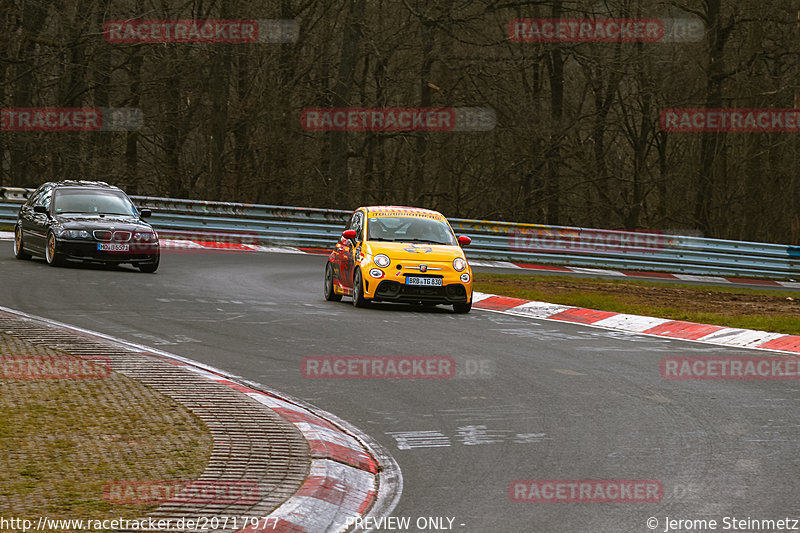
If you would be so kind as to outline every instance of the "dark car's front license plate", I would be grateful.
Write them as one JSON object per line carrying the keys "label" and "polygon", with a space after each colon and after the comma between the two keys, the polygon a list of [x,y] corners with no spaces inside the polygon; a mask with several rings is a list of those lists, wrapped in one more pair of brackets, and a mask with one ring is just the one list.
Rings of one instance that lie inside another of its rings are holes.
{"label": "dark car's front license plate", "polygon": [[96,248],[100,251],[125,252],[130,251],[130,244],[102,243],[98,243]]}

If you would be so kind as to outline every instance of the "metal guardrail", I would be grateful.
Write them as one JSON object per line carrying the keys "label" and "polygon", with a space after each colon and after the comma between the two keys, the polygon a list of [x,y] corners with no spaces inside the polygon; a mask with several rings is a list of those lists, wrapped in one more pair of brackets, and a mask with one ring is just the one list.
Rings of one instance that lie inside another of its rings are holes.
{"label": "metal guardrail", "polygon": [[0,187],[0,200],[5,201],[24,201],[28,199],[29,194],[35,190],[33,189]]}
{"label": "metal guardrail", "polygon": [[[487,260],[534,264],[562,265],[720,276],[746,276],[781,279],[800,278],[800,248],[783,245],[634,232],[461,219],[449,219],[456,233],[467,235],[474,241],[466,250],[470,260]],[[149,220],[162,236],[285,246],[331,249],[338,239],[351,211],[221,202],[210,202],[138,196],[131,196],[139,207],[153,209],[153,215]],[[0,189],[0,225],[13,225],[20,201],[27,197],[29,189]]]}

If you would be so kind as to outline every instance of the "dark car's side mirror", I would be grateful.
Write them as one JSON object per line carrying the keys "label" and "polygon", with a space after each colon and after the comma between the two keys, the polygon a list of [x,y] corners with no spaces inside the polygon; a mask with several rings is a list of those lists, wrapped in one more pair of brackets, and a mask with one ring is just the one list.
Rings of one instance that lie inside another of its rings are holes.
{"label": "dark car's side mirror", "polygon": [[349,240],[353,240],[357,237],[357,233],[355,230],[349,229],[351,230],[346,230],[342,232],[342,237]]}
{"label": "dark car's side mirror", "polygon": [[461,246],[466,246],[470,244],[471,242],[471,238],[467,236],[463,235],[459,236],[458,237],[458,241]]}
{"label": "dark car's side mirror", "polygon": [[140,212],[140,218],[147,218],[151,216],[152,216],[152,211],[149,209],[141,209]]}
{"label": "dark car's side mirror", "polygon": [[34,213],[44,214],[48,214],[48,210],[46,206],[40,205],[35,205],[34,208]]}

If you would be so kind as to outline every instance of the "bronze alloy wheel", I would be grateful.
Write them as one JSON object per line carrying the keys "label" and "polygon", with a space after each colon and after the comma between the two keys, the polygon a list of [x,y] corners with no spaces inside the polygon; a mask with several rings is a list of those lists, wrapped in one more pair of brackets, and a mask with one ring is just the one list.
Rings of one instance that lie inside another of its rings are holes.
{"label": "bronze alloy wheel", "polygon": [[63,263],[58,253],[57,250],[55,235],[51,232],[48,234],[45,258],[48,264],[52,266],[59,266]]}
{"label": "bronze alloy wheel", "polygon": [[31,255],[25,252],[24,249],[22,232],[21,228],[17,225],[14,232],[14,254],[17,259],[30,259]]}

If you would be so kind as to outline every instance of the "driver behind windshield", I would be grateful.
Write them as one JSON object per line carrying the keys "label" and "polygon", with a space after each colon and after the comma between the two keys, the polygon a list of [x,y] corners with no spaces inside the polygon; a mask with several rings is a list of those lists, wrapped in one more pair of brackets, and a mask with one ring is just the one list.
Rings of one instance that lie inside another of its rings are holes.
{"label": "driver behind windshield", "polygon": [[63,213],[100,214],[133,215],[133,207],[123,196],[111,193],[98,193],[94,191],[89,192],[76,190],[78,191],[57,191],[55,199],[55,212],[59,214]]}
{"label": "driver behind windshield", "polygon": [[404,242],[413,242],[418,241],[436,244],[453,244],[453,239],[444,223],[437,221],[420,218],[406,217],[399,218],[395,217],[374,217],[369,219],[368,232],[368,239],[373,240]]}

